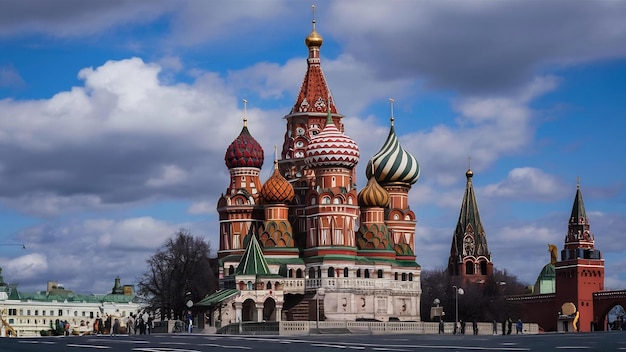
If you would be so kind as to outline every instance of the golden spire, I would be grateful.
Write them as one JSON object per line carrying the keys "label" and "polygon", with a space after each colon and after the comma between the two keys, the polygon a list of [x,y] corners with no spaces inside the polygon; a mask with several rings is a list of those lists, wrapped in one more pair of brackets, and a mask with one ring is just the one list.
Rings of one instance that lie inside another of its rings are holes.
{"label": "golden spire", "polygon": [[391,114],[390,118],[391,126],[394,126],[394,112],[393,107],[394,109],[394,104],[395,100],[393,98],[389,98],[390,106],[390,114]]}
{"label": "golden spire", "polygon": [[466,177],[468,177],[468,178],[473,176],[473,171],[471,169],[471,156],[468,156],[468,169],[466,173]]}
{"label": "golden spire", "polygon": [[275,155],[274,164],[274,169],[277,170],[278,168],[278,160],[277,145],[274,145],[274,157]]}
{"label": "golden spire", "polygon": [[244,127],[247,127],[247,102],[249,102],[245,99],[243,99],[244,107],[244,114],[243,123]]}

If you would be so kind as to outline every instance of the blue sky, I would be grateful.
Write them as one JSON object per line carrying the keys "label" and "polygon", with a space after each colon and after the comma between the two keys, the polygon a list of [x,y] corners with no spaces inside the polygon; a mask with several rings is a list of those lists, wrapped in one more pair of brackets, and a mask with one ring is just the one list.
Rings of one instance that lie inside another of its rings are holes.
{"label": "blue sky", "polygon": [[[218,249],[216,201],[228,185],[228,173],[223,160],[226,148],[241,130],[244,98],[248,100],[249,129],[267,153],[261,180],[270,177],[273,145],[282,145],[286,116],[295,100],[306,69],[305,37],[311,31],[311,3],[302,1],[128,1],[30,0],[0,4],[0,263],[6,281],[19,283],[22,290],[43,290],[47,280],[56,280],[77,292],[104,292],[110,290],[115,276],[120,275],[124,284],[133,284],[145,269],[145,260],[177,230],[186,227]],[[494,263],[531,285],[549,258],[548,243],[562,248],[578,177],[597,247],[604,252],[607,289],[626,289],[626,194],[625,129],[626,94],[626,1],[406,1],[327,1],[317,4],[317,30],[323,37],[322,66],[348,134],[359,144],[362,159],[358,166],[359,186],[365,186],[364,164],[383,144],[389,130],[389,97],[394,97],[395,128],[405,149],[419,159],[422,175],[410,194],[411,207],[417,215],[416,244],[418,261],[425,270],[445,267],[465,185],[465,174],[470,154],[476,194]]]}

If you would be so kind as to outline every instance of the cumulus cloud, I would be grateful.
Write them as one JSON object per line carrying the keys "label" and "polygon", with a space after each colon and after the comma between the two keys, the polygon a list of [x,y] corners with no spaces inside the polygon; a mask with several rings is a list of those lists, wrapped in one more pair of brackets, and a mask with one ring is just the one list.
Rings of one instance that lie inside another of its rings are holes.
{"label": "cumulus cloud", "polygon": [[506,179],[497,184],[489,185],[484,188],[484,192],[487,196],[502,197],[510,199],[541,200],[551,200],[561,198],[568,193],[569,189],[561,180],[554,176],[546,173],[539,169],[532,167],[520,167],[510,171]]}
{"label": "cumulus cloud", "polygon": [[[160,66],[135,58],[118,61],[110,61],[99,67],[82,69],[78,75],[86,84],[59,93],[46,100],[0,100],[0,143],[4,146],[0,151],[0,177],[3,181],[0,190],[8,202],[28,214],[58,214],[77,208],[100,208],[109,204],[134,202],[160,195],[164,197],[179,197],[186,193],[190,198],[219,194],[218,186],[227,184],[227,172],[208,172],[213,165],[223,164],[223,154],[226,147],[239,133],[243,114],[236,99],[229,95],[218,75],[210,73],[201,74],[193,84],[165,85],[159,81]],[[252,109],[250,127],[255,135],[267,135],[275,141],[281,134],[274,128],[265,126],[266,119],[275,118],[274,112]],[[215,184],[216,188],[205,189],[205,183]]]}
{"label": "cumulus cloud", "polygon": [[39,278],[41,273],[48,270],[48,261],[45,255],[37,253],[32,253],[9,259],[4,258],[0,259],[4,264],[2,265],[4,277],[11,277],[11,279],[16,281],[27,280],[34,278]]}
{"label": "cumulus cloud", "polygon": [[[137,217],[118,220],[98,218],[66,222],[53,222],[24,229],[17,235],[17,239],[27,244],[27,254],[13,258],[0,258],[0,265],[3,269],[4,277],[10,282],[19,282],[21,290],[41,290],[44,283],[51,280],[62,282],[66,288],[91,293],[101,293],[109,290],[115,276],[121,275],[125,283],[132,284],[145,271],[145,261],[168,239],[181,228],[189,228],[195,236],[203,236],[203,230],[182,223],[178,224],[168,222],[150,217]],[[99,275],[88,275],[96,271]]]}
{"label": "cumulus cloud", "polygon": [[418,5],[404,1],[381,2],[375,1],[360,2],[358,7],[349,2],[334,2],[323,28],[347,46],[346,51],[374,68],[380,77],[391,79],[406,77],[425,79],[428,86],[440,89],[450,89],[472,94],[510,91],[531,78],[537,70],[552,65],[564,66],[599,59],[626,57],[626,49],[621,44],[626,37],[626,26],[623,20],[626,10],[626,4],[621,2],[603,1],[582,4],[565,0],[547,2],[535,1],[514,2],[508,1],[488,1],[478,2],[422,0]]}
{"label": "cumulus cloud", "polygon": [[216,213],[216,202],[200,201],[198,202],[194,202],[189,206],[188,211],[191,214],[197,215],[200,214],[211,214]]}
{"label": "cumulus cloud", "polygon": [[78,0],[60,0],[52,2],[37,0],[23,0],[25,1],[9,2],[3,4],[3,10],[0,14],[0,36],[40,33],[57,37],[81,37],[95,34],[106,29],[130,22],[141,22],[145,23],[153,20],[173,9],[175,4],[169,1],[123,0],[115,0],[93,3],[89,3]]}

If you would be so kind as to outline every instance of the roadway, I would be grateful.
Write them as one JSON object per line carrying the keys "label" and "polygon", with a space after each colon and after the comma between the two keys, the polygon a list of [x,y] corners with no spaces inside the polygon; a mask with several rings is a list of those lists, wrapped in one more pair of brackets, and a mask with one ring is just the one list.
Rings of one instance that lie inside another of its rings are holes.
{"label": "roadway", "polygon": [[550,351],[558,350],[584,351],[613,351],[626,350],[626,332],[622,331],[610,332],[525,335],[492,336],[488,335],[323,335],[299,336],[244,336],[222,335],[180,334],[164,334],[120,336],[80,336],[58,337],[16,338],[0,338],[0,352],[83,352],[87,351],[134,352],[178,352],[239,351],[326,352],[343,350],[408,352],[415,351]]}

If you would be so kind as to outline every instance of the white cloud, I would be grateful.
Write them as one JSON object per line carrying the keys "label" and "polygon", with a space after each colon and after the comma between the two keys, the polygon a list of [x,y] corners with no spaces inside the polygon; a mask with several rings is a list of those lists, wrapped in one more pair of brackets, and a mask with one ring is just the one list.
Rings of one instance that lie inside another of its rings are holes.
{"label": "white cloud", "polygon": [[181,184],[187,180],[187,172],[178,166],[176,165],[164,165],[159,176],[154,178],[150,178],[146,183],[147,186],[154,187],[158,187],[170,185]]}
{"label": "white cloud", "polygon": [[202,201],[198,202],[194,202],[189,206],[188,211],[191,214],[197,215],[200,214],[212,214],[216,213],[216,202]]}
{"label": "white cloud", "polygon": [[498,197],[504,197],[510,199],[543,200],[551,200],[561,198],[568,193],[569,189],[563,182],[556,177],[546,173],[539,169],[532,167],[520,167],[510,171],[506,179],[496,184],[486,186],[483,190],[487,196]]}
{"label": "white cloud", "polygon": [[3,277],[7,278],[11,278],[12,282],[18,282],[22,280],[26,280],[38,277],[40,277],[41,273],[46,272],[48,269],[49,264],[47,258],[44,254],[32,253],[9,259],[7,258],[2,258]]}

